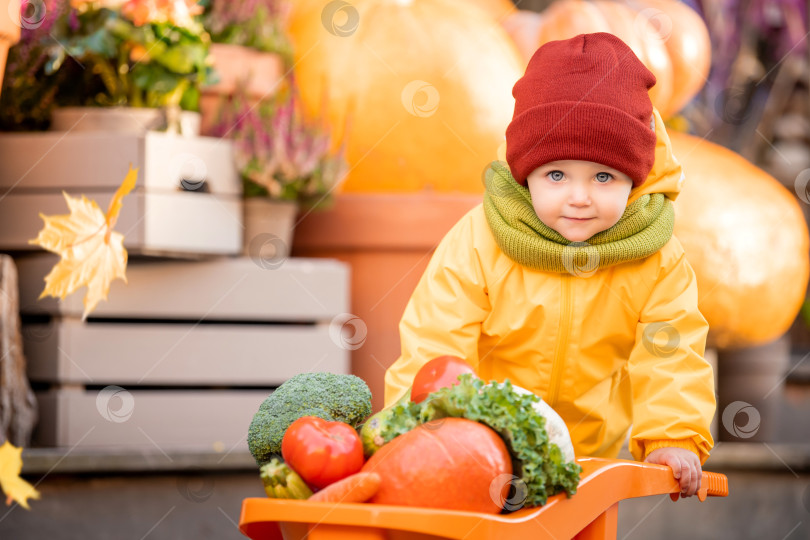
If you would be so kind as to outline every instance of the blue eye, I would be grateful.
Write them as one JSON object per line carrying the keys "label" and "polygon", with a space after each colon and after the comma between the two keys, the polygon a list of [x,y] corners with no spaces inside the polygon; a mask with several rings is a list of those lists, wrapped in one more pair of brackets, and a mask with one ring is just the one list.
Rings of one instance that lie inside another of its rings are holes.
{"label": "blue eye", "polygon": [[551,180],[556,182],[561,181],[564,177],[563,171],[555,170],[550,172],[549,171],[548,176]]}
{"label": "blue eye", "polygon": [[606,183],[612,179],[613,177],[614,176],[609,173],[605,172],[600,172],[596,174],[596,180],[601,183]]}

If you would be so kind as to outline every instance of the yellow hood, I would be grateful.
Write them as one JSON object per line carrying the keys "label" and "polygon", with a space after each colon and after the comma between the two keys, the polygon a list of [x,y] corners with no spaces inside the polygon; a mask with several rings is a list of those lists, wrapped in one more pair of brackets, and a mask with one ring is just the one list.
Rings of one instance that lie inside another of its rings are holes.
{"label": "yellow hood", "polygon": [[653,167],[646,180],[642,185],[632,190],[628,202],[631,203],[642,195],[649,193],[664,193],[670,199],[674,201],[681,191],[684,179],[681,165],[672,153],[672,146],[663,121],[658,111],[654,108],[656,134],[657,138],[655,150],[655,159]]}

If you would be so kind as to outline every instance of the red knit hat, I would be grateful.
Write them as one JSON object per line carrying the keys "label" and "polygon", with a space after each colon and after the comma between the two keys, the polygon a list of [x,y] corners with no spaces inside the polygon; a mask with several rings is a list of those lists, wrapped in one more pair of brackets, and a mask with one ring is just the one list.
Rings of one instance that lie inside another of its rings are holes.
{"label": "red knit hat", "polygon": [[525,74],[513,87],[515,106],[513,118],[506,131],[506,159],[516,181],[525,186],[527,176],[538,167],[551,161],[572,159],[596,162],[628,174],[635,188],[643,183],[653,166],[656,139],[649,90],[656,82],[654,75],[646,68],[627,45],[616,36],[606,33],[580,34],[574,38],[546,43],[535,52],[528,64]]}

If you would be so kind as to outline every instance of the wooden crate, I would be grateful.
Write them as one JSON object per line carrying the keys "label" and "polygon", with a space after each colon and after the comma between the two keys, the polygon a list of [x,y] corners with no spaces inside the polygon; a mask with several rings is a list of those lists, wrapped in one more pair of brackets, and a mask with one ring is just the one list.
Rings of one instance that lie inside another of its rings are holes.
{"label": "wooden crate", "polygon": [[128,283],[114,282],[107,302],[102,302],[89,320],[82,322],[81,293],[60,301],[50,299],[36,300],[44,285],[43,277],[57,260],[54,256],[39,254],[16,258],[20,276],[20,301],[29,378],[36,388],[41,417],[35,436],[38,445],[73,447],[118,447],[152,449],[246,449],[247,428],[260,403],[278,385],[298,373],[314,371],[349,373],[349,352],[333,340],[332,319],[349,311],[348,266],[334,260],[292,259],[273,269],[264,269],[248,257],[200,261],[130,261],[127,273]]}
{"label": "wooden crate", "polygon": [[233,163],[232,148],[228,141],[209,137],[182,137],[156,132],[148,132],[144,135],[88,132],[82,133],[45,132],[0,134],[0,250],[34,250],[27,241],[36,237],[43,224],[39,214],[68,214],[62,191],[76,197],[83,194],[95,200],[104,211],[131,165],[140,169],[136,188],[126,197],[116,229],[125,234],[124,244],[131,254],[186,256],[239,254],[242,247],[242,187]]}
{"label": "wooden crate", "polygon": [[116,386],[108,386],[101,389],[65,388],[54,389],[36,393],[41,415],[35,438],[37,445],[76,448],[118,448],[171,451],[178,450],[214,450],[224,452],[247,449],[246,436],[252,417],[269,392],[257,390],[193,390],[185,391],[128,389]]}
{"label": "wooden crate", "polygon": [[[329,337],[329,323],[283,325],[263,324],[222,324],[112,323],[97,322],[85,323],[69,318],[46,325],[31,325],[27,327],[25,344],[28,361],[28,376],[31,381],[53,383],[151,385],[192,386],[208,385],[276,386],[298,373],[309,371],[347,372],[345,353],[336,347]],[[286,358],[292,361],[278,361]]]}

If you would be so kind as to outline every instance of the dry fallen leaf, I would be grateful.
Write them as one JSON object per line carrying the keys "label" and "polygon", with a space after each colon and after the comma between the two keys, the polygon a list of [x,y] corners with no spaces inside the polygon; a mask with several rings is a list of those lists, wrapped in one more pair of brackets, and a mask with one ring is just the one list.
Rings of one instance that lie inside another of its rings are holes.
{"label": "dry fallen leaf", "polygon": [[47,216],[40,214],[45,223],[37,238],[29,241],[61,256],[60,260],[45,278],[46,284],[40,298],[48,295],[62,299],[84,285],[88,287],[84,300],[83,319],[94,310],[100,300],[106,300],[110,285],[114,279],[119,278],[126,282],[127,253],[123,245],[123,235],[112,230],[117,220],[122,204],[122,198],[134,188],[138,170],[130,167],[128,173],[112,199],[106,214],[102,213],[95,201],[87,199],[84,195],[79,199],[63,193],[71,213],[67,215]]}
{"label": "dry fallen leaf", "polygon": [[30,484],[19,477],[22,467],[22,457],[21,459],[22,448],[17,448],[6,441],[0,448],[0,487],[6,496],[6,504],[10,505],[13,500],[25,508],[30,510],[27,500],[28,498],[39,499],[41,494]]}

